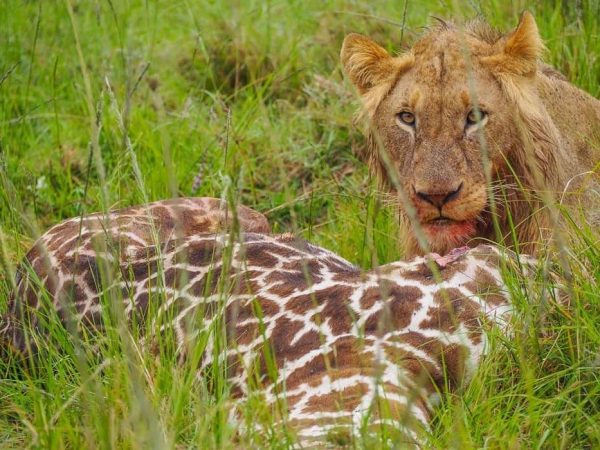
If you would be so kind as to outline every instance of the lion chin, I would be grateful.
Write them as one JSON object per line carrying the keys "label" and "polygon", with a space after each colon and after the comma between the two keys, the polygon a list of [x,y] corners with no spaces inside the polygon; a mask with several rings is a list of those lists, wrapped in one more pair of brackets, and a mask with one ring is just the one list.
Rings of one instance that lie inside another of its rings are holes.
{"label": "lion chin", "polygon": [[429,245],[429,250],[437,253],[444,254],[454,248],[468,244],[471,239],[476,235],[477,229],[475,220],[465,220],[459,221],[448,219],[437,219],[420,225]]}

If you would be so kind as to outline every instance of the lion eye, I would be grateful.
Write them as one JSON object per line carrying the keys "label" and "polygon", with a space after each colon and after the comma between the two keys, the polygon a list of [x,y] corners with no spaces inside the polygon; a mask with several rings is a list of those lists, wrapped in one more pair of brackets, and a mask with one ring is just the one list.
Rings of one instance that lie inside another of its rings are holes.
{"label": "lion eye", "polygon": [[408,111],[403,111],[397,114],[397,119],[404,124],[411,126],[414,126],[416,121],[414,114]]}
{"label": "lion eye", "polygon": [[470,110],[467,116],[466,122],[467,126],[470,126],[475,125],[481,122],[486,118],[487,114],[487,113],[481,110],[475,109],[471,109],[473,110]]}

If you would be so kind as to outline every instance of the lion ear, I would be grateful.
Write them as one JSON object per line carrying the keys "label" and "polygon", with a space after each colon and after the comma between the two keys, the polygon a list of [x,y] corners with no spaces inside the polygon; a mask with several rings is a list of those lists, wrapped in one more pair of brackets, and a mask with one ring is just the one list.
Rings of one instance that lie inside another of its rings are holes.
{"label": "lion ear", "polygon": [[521,16],[518,26],[509,34],[498,42],[498,52],[494,55],[482,58],[482,62],[491,67],[495,72],[510,73],[523,76],[532,76],[535,72],[537,68],[537,64],[540,59],[545,48],[539,33],[538,27],[532,14],[528,11],[524,11]]}
{"label": "lion ear", "polygon": [[345,37],[342,47],[340,56],[344,69],[350,80],[358,90],[360,94],[364,94],[372,88],[378,85],[394,79],[405,65],[405,59],[392,57],[387,51],[372,40],[365,36],[353,33]]}

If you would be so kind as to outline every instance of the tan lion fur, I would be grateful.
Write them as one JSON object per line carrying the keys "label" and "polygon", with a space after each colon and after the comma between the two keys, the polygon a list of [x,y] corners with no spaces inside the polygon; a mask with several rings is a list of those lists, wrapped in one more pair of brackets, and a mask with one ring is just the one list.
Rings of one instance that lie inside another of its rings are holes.
{"label": "tan lion fur", "polygon": [[[393,196],[398,192],[402,223],[413,222],[408,235],[408,254],[423,253],[415,236],[421,232],[431,250],[443,254],[459,244],[475,245],[476,238],[498,241],[491,214],[497,215],[501,241],[510,244],[512,227],[524,251],[534,252],[555,225],[549,204],[566,196],[570,203],[585,202],[589,220],[598,220],[597,207],[588,203],[594,195],[582,196],[582,191],[599,187],[600,133],[600,101],[572,85],[560,74],[540,60],[545,49],[533,16],[525,11],[516,29],[507,34],[498,33],[483,21],[474,21],[461,28],[442,22],[414,44],[406,53],[395,57],[367,37],[356,34],[346,36],[341,52],[341,60],[347,75],[362,97],[362,115],[368,119],[366,161]],[[482,125],[468,125],[467,116],[472,109],[479,107],[487,114]],[[414,127],[399,122],[398,114],[404,110],[414,114]],[[442,206],[424,198],[446,200]]]}

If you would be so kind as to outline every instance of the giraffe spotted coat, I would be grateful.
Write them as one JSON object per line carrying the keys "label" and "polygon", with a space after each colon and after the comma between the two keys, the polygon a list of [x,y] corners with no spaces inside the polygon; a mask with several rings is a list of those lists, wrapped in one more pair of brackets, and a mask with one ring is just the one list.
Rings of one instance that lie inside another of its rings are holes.
{"label": "giraffe spotted coat", "polygon": [[[36,312],[43,309],[41,287],[64,324],[102,330],[106,298],[117,296],[128,319],[142,318],[148,329],[143,342],[151,347],[160,337],[174,336],[180,357],[184,358],[204,335],[204,349],[198,373],[201,378],[206,368],[216,363],[225,363],[233,395],[240,402],[258,392],[298,435],[300,444],[310,445],[382,429],[393,442],[415,442],[421,429],[427,428],[433,406],[442,390],[455,390],[469,380],[486,347],[486,328],[494,323],[503,326],[511,311],[500,271],[502,256],[494,246],[459,249],[445,257],[420,257],[407,262],[394,262],[365,273],[333,253],[289,235],[270,236],[265,216],[240,206],[234,215],[213,199],[179,199],[68,220],[48,230],[31,249],[17,277],[17,286],[2,325],[3,343],[26,353],[36,349],[44,327]],[[220,348],[213,331],[219,323],[223,324],[227,345]],[[238,234],[224,230],[237,223],[243,232]]]}

